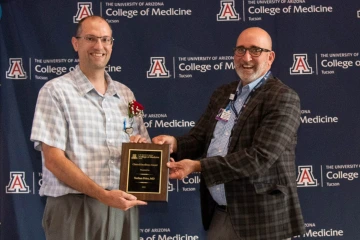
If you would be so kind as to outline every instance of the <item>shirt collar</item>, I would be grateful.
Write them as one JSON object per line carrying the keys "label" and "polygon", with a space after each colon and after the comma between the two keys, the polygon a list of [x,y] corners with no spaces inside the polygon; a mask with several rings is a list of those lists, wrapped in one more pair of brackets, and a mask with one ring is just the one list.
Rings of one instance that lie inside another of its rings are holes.
{"label": "shirt collar", "polygon": [[238,91],[239,93],[241,88],[243,90],[241,91],[248,90],[250,93],[254,88],[264,77],[267,73],[266,71],[266,73],[254,81],[253,81],[245,86],[243,88],[242,85],[241,79],[240,81],[237,89],[237,93]]}
{"label": "shirt collar", "polygon": [[[75,81],[81,95],[83,96],[87,93],[94,89],[94,87],[88,79],[81,70],[78,64],[73,71]],[[108,85],[105,95],[109,95],[112,96],[117,95],[118,97],[121,95],[119,95],[113,80],[112,79],[109,74],[105,71],[105,80],[107,81]]]}

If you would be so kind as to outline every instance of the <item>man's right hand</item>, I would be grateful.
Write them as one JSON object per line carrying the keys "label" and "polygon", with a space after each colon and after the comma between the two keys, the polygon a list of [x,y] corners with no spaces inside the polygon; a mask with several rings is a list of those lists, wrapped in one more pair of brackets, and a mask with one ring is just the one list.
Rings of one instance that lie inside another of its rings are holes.
{"label": "man's right hand", "polygon": [[177,151],[177,139],[176,141],[175,137],[168,135],[160,135],[153,138],[152,137],[152,142],[156,144],[162,145],[163,144],[169,144],[170,146],[170,153],[176,153]]}
{"label": "man's right hand", "polygon": [[125,211],[137,205],[147,205],[147,203],[143,201],[137,200],[137,198],[133,195],[132,195],[120,190],[105,190],[105,194],[102,196],[98,198],[98,200],[109,206],[116,208],[118,208]]}

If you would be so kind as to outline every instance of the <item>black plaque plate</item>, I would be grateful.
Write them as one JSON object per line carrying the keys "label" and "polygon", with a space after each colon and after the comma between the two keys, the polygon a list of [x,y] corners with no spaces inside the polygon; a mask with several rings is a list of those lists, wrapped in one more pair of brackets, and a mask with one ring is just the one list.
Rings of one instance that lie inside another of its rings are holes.
{"label": "black plaque plate", "polygon": [[168,169],[166,165],[170,158],[169,148],[169,144],[160,145],[149,143],[123,143],[122,147],[121,168],[120,189],[135,196],[140,200],[149,201],[168,201]]}

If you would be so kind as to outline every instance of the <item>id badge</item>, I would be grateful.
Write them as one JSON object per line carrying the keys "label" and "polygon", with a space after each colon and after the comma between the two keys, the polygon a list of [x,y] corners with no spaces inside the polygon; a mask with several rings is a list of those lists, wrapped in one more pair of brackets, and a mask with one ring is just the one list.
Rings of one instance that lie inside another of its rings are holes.
{"label": "id badge", "polygon": [[228,110],[221,108],[218,113],[215,119],[218,120],[220,120],[226,122],[230,119],[231,111],[230,109]]}

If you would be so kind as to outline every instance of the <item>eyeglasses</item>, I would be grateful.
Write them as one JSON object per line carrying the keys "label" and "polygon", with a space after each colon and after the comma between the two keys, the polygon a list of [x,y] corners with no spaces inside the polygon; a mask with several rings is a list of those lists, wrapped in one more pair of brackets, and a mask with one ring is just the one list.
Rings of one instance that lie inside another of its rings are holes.
{"label": "eyeglasses", "polygon": [[75,38],[79,39],[81,38],[85,39],[88,43],[92,44],[96,44],[98,41],[99,38],[101,42],[101,43],[106,46],[111,45],[113,44],[114,38],[107,36],[105,36],[99,37],[91,35],[87,35],[85,36],[76,36]]}
{"label": "eyeglasses", "polygon": [[248,50],[250,55],[254,57],[258,57],[260,56],[262,52],[271,52],[271,50],[266,49],[257,47],[253,47],[247,48],[243,47],[239,46],[241,47],[236,47],[233,49],[236,56],[241,57],[245,55],[247,50]]}

